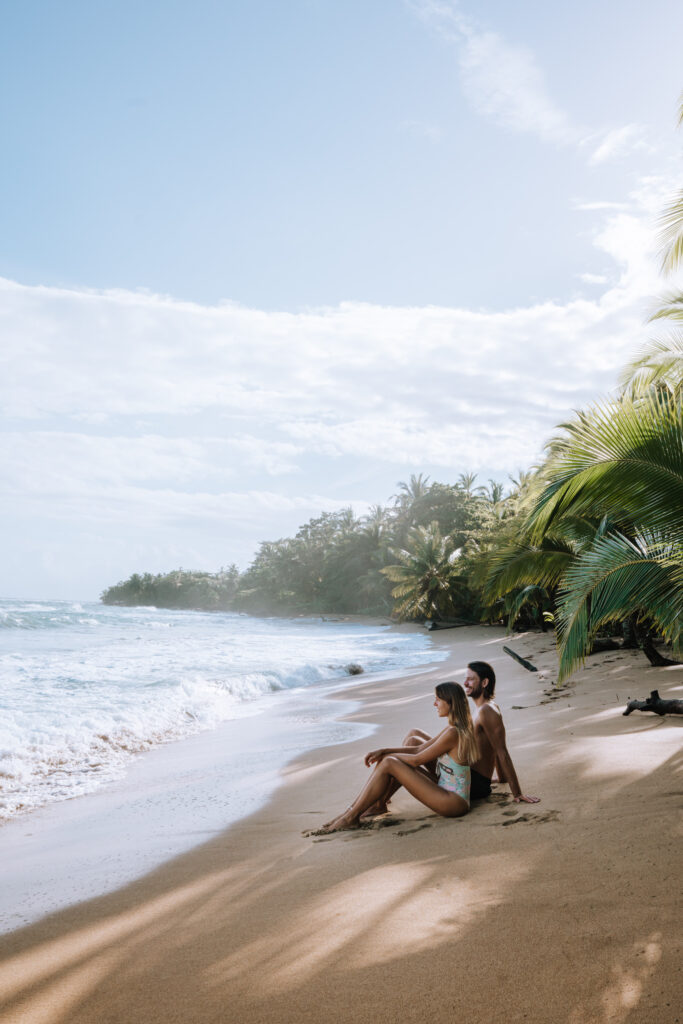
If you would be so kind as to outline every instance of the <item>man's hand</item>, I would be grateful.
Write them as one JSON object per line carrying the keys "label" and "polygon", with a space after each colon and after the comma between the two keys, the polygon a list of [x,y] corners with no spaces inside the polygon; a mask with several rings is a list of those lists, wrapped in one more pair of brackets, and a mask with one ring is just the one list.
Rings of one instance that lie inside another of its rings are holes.
{"label": "man's hand", "polygon": [[523,802],[524,803],[534,804],[540,802],[540,798],[533,796],[529,796],[522,794],[513,798],[514,802],[517,803]]}
{"label": "man's hand", "polygon": [[381,761],[385,755],[384,749],[380,749],[369,752],[365,757],[364,761],[365,765],[369,767],[373,764],[377,763]]}

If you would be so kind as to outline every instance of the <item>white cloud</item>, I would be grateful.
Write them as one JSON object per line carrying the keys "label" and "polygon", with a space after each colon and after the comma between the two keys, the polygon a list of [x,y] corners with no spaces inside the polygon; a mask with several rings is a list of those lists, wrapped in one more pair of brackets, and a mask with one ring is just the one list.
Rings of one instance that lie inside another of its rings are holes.
{"label": "white cloud", "polygon": [[458,46],[460,67],[464,90],[475,110],[513,131],[534,134],[545,141],[561,144],[579,143],[584,133],[550,97],[542,72],[529,49],[511,45],[497,33],[481,29],[474,20],[464,16],[456,2],[439,2],[435,0],[409,0],[409,6],[423,20],[448,40]]}
{"label": "white cloud", "polygon": [[613,210],[624,210],[630,208],[628,203],[608,201],[593,201],[583,202],[577,201],[574,208],[580,211],[593,212],[597,212]]}
{"label": "white cloud", "polygon": [[[617,370],[645,338],[643,321],[659,282],[653,257],[653,216],[667,183],[653,179],[641,183],[624,209],[606,210],[595,244],[613,265],[612,282],[595,296],[499,311],[436,307],[388,307],[354,302],[296,313],[266,312],[230,304],[209,307],[139,292],[100,292],[24,286],[0,279],[0,326],[5,340],[0,373],[0,476],[4,522],[35,525],[34,546],[55,543],[49,523],[88,531],[95,562],[127,535],[135,552],[146,544],[157,567],[178,563],[177,551],[202,552],[202,566],[237,560],[245,565],[258,540],[285,535],[310,516],[352,502],[356,509],[387,498],[388,488],[410,467],[450,481],[466,468],[500,475],[533,462],[556,424],[615,384]],[[4,544],[14,548],[12,525],[3,530]],[[584,274],[584,282],[600,286],[602,275]]]}
{"label": "white cloud", "polygon": [[608,279],[606,275],[595,274],[586,272],[587,273],[581,273],[576,276],[585,283],[590,284],[601,285],[607,283]]}
{"label": "white cloud", "polygon": [[607,131],[603,137],[600,143],[591,154],[588,161],[589,165],[595,166],[638,149],[652,151],[652,147],[645,141],[643,127],[637,124],[629,124]]}
{"label": "white cloud", "polygon": [[643,125],[629,124],[602,131],[591,130],[579,124],[554,101],[534,54],[527,48],[511,44],[498,33],[483,28],[473,19],[464,15],[457,0],[407,0],[408,7],[422,20],[458,49],[460,70],[465,94],[476,111],[511,131],[535,135],[543,141],[557,145],[571,145],[583,149],[593,147],[588,158],[589,165],[595,166],[639,149],[653,151],[653,147],[646,142]]}
{"label": "white cloud", "polygon": [[497,33],[468,31],[465,35],[460,60],[460,65],[465,92],[476,110],[513,131],[533,134],[548,142],[567,144],[580,141],[581,133],[566,113],[553,102],[547,90],[543,75],[530,52],[525,49],[510,46]]}

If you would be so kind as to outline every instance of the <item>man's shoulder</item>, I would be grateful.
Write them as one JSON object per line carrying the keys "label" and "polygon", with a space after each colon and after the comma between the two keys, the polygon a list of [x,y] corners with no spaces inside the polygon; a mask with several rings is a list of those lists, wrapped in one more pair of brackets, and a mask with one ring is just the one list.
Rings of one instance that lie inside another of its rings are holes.
{"label": "man's shoulder", "polygon": [[492,701],[488,701],[480,706],[477,716],[477,720],[482,722],[487,721],[502,720],[502,714],[500,709],[496,703]]}

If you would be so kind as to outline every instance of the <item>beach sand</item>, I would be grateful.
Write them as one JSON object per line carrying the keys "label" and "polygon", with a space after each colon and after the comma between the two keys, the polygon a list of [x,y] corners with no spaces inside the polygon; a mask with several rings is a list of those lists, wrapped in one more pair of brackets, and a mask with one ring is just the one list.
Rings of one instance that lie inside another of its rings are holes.
{"label": "beach sand", "polygon": [[[683,696],[682,668],[650,669],[640,652],[614,652],[596,657],[562,689],[553,690],[556,663],[552,635],[530,634],[508,639],[499,628],[473,627],[436,634],[436,643],[448,645],[450,659],[429,668],[353,687],[354,721],[379,724],[376,734],[366,739],[308,752],[285,767],[282,782],[267,805],[210,840],[113,893],[69,907],[0,939],[0,1021],[39,1024],[177,1024],[321,1022],[421,1022],[449,1020],[470,1024],[629,1022],[660,1024],[683,1022],[683,971],[680,952],[680,824],[683,717],[621,716],[627,699],[659,689],[662,696]],[[474,658],[490,661],[498,672],[497,698],[505,715],[509,747],[524,791],[543,798],[537,806],[512,803],[505,785],[463,819],[440,819],[402,792],[393,801],[392,813],[368,829],[315,838],[302,835],[345,807],[368,775],[361,756],[372,747],[395,744],[410,726],[437,730],[431,695],[435,681],[457,674]],[[504,643],[534,662],[541,671],[530,674],[501,651]]]}

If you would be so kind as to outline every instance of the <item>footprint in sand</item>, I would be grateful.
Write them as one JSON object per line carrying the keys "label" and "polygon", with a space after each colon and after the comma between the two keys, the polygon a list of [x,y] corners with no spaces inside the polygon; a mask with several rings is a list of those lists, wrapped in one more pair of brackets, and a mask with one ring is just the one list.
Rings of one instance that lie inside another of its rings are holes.
{"label": "footprint in sand", "polygon": [[508,794],[500,793],[492,793],[483,801],[490,804],[497,804],[501,805],[510,803],[511,798]]}
{"label": "footprint in sand", "polygon": [[413,834],[421,830],[432,827],[430,823],[423,823],[414,828],[398,831],[394,834],[397,836],[403,836]]}
{"label": "footprint in sand", "polygon": [[356,829],[343,829],[336,832],[327,832],[323,829],[311,830],[307,830],[301,833],[306,838],[312,838],[316,841],[333,838],[340,835],[349,838],[357,837],[361,834],[366,834],[370,831],[386,828],[403,823],[403,819],[399,819],[394,817],[384,816],[371,819],[362,819]]}
{"label": "footprint in sand", "polygon": [[541,813],[535,813],[527,812],[509,820],[492,823],[495,825],[507,826],[519,823],[528,823],[539,824],[549,822],[558,821],[560,811],[554,810],[548,810]]}

